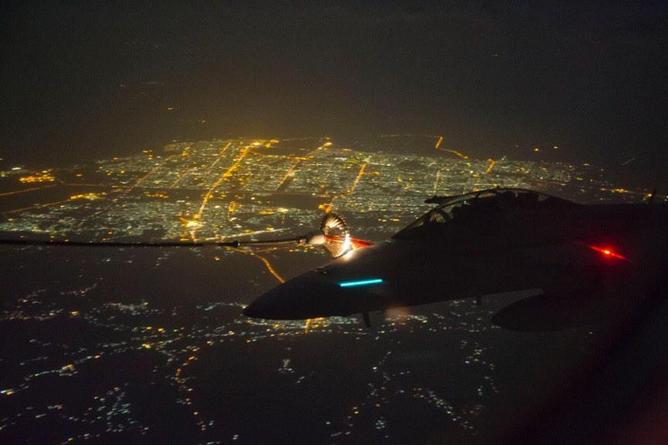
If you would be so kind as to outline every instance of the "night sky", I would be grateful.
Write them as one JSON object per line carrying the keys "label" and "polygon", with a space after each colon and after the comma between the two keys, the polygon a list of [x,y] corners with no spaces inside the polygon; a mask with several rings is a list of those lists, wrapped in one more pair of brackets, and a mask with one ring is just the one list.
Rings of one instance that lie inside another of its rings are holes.
{"label": "night sky", "polygon": [[526,157],[531,147],[560,145],[565,156],[615,167],[636,157],[622,169],[641,172],[646,181],[663,180],[668,163],[665,117],[668,106],[667,5],[662,2],[541,2],[425,1],[421,2],[369,1],[294,2],[245,0],[183,4],[123,2],[4,2],[0,9],[0,156],[7,161],[46,165],[132,153],[174,140],[244,135],[274,137],[325,135],[342,138],[383,133],[445,134],[447,144],[483,156],[504,154],[516,158]]}

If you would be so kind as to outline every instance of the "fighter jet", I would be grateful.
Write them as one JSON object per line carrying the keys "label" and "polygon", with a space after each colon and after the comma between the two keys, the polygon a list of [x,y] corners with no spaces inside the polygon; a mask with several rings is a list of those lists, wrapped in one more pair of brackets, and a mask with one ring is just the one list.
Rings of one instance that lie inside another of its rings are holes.
{"label": "fighter jet", "polygon": [[331,214],[322,227],[333,227],[339,230],[336,235],[325,233],[321,239],[311,238],[310,243],[324,242],[336,258],[326,265],[298,276],[260,296],[243,311],[246,316],[270,319],[300,319],[361,314],[368,326],[371,312],[451,300],[470,299],[480,305],[486,295],[533,289],[539,294],[508,305],[491,317],[494,323],[504,328],[523,331],[555,330],[611,321],[628,313],[640,301],[655,291],[656,278],[665,271],[665,253],[668,246],[668,206],[653,203],[584,205],[543,193],[517,188],[496,188],[457,196],[433,197],[425,201],[436,206],[387,240],[374,244],[352,238],[342,218]]}

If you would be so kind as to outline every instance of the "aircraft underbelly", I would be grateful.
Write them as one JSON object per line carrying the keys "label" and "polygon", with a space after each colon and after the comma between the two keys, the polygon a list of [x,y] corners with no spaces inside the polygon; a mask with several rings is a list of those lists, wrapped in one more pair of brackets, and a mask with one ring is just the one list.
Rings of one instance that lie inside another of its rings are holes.
{"label": "aircraft underbelly", "polygon": [[614,285],[615,277],[624,275],[619,273],[620,265],[605,263],[579,246],[560,245],[524,248],[501,252],[477,253],[475,255],[427,256],[393,268],[387,275],[392,291],[384,290],[384,305],[412,305],[429,303],[436,301],[477,297],[495,293],[538,288],[559,293],[588,292]]}

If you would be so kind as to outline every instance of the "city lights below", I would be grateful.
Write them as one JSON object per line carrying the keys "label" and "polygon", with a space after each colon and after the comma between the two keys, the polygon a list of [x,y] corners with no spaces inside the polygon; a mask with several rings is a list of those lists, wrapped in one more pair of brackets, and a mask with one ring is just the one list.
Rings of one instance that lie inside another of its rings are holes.
{"label": "city lights below", "polygon": [[39,174],[31,175],[19,177],[19,182],[24,183],[35,183],[54,182],[55,178],[49,171],[43,171]]}
{"label": "city lights below", "polygon": [[489,164],[486,170],[485,169],[485,174],[490,174],[496,164],[496,162],[494,159],[490,159],[488,160]]}
{"label": "city lights below", "polygon": [[77,200],[86,200],[90,201],[99,200],[104,198],[106,194],[104,193],[86,193],[82,194],[78,194],[72,195],[68,199],[72,201]]}
{"label": "city lights below", "polygon": [[184,226],[189,229],[196,229],[201,227],[202,225],[202,223],[200,221],[196,220],[192,219],[194,220],[188,220],[184,221]]}
{"label": "city lights below", "polygon": [[[18,349],[2,365],[9,370],[0,390],[0,398],[17,410],[0,418],[0,432],[19,438],[34,419],[68,433],[53,442],[113,441],[121,436],[153,443],[161,424],[140,399],[155,396],[188,415],[167,418],[206,434],[192,439],[201,443],[220,436],[219,414],[201,400],[212,387],[244,389],[229,405],[243,404],[258,388],[238,386],[234,378],[207,382],[208,366],[220,357],[241,357],[257,374],[238,373],[242,382],[270,378],[295,400],[319,382],[314,363],[330,359],[325,372],[338,365],[337,337],[348,336],[365,351],[389,341],[381,354],[352,354],[370,359],[356,364],[362,389],[343,394],[351,411],[316,419],[328,427],[321,441],[338,441],[349,434],[352,441],[369,441],[369,427],[390,436],[391,415],[407,397],[465,429],[476,432],[478,411],[446,401],[447,394],[431,387],[430,372],[423,381],[410,371],[431,363],[421,359],[408,363],[396,359],[412,352],[408,343],[393,342],[402,331],[432,339],[436,331],[461,340],[448,361],[474,371],[477,380],[467,390],[475,407],[497,394],[494,354],[484,341],[496,341],[498,332],[488,322],[489,308],[472,307],[468,301],[453,301],[426,315],[419,310],[391,309],[368,330],[356,316],[283,321],[244,318],[240,313],[254,295],[306,270],[329,261],[325,251],[335,252],[342,263],[365,255],[364,248],[391,235],[434,206],[423,199],[497,187],[530,188],[582,201],[639,203],[650,197],[664,203],[665,197],[611,180],[599,167],[584,163],[553,162],[542,158],[547,145],[531,159],[515,160],[506,152],[477,158],[449,148],[441,135],[393,135],[360,145],[335,142],[326,136],[279,140],[239,138],[173,142],[160,149],[73,166],[42,170],[23,166],[0,170],[5,186],[0,193],[0,228],[8,237],[34,237],[89,242],[197,242],[260,241],[256,249],[216,247],[204,249],[103,249],[91,256],[80,249],[19,249],[8,251],[3,277],[34,269],[25,291],[7,296],[2,314],[10,332],[20,322],[28,347]],[[391,283],[380,270],[337,275],[329,284],[352,298],[363,292],[381,291]],[[605,267],[624,266],[628,253],[613,241],[592,246],[580,244],[580,255]],[[87,385],[112,368],[116,377],[112,386]],[[315,230],[324,215],[330,214],[327,233]],[[286,240],[285,249],[262,244],[269,239]],[[312,361],[313,347],[322,348],[322,360]],[[349,414],[360,422],[357,430],[349,426]],[[388,390],[376,386],[381,375]],[[387,398],[401,390],[405,396]],[[240,436],[251,443],[257,438]]]}

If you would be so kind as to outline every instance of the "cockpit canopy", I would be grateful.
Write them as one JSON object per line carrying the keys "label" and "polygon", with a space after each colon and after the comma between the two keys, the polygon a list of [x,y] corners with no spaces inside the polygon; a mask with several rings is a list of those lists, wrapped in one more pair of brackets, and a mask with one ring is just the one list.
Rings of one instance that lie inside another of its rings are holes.
{"label": "cockpit canopy", "polygon": [[396,238],[412,238],[418,236],[426,230],[420,228],[437,224],[459,223],[474,224],[486,223],[490,218],[497,217],[505,213],[523,210],[531,211],[576,206],[574,202],[531,190],[516,188],[495,188],[454,196],[428,198],[427,203],[435,203],[439,205],[393,236]]}

